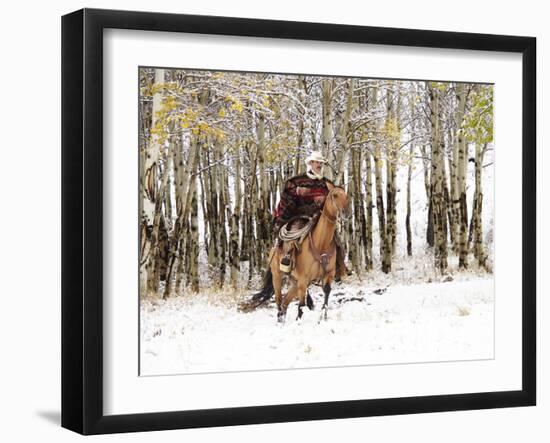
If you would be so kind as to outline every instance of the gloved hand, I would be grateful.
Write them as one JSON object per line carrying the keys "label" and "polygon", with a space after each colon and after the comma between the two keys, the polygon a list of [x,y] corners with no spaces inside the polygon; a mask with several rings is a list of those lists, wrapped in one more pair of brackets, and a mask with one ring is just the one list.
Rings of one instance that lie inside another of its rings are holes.
{"label": "gloved hand", "polygon": [[315,197],[314,201],[318,208],[322,208],[324,204],[326,197],[321,195],[322,196],[319,196]]}

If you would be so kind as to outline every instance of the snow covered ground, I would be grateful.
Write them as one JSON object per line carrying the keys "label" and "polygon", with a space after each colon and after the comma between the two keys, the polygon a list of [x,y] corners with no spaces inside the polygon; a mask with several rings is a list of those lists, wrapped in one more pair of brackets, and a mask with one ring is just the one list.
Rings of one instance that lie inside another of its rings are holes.
{"label": "snow covered ground", "polygon": [[276,306],[272,303],[251,313],[238,312],[234,300],[223,300],[223,293],[176,297],[165,301],[143,301],[141,305],[141,375],[149,375],[342,366],[481,359],[492,359],[494,351],[494,295],[492,274],[468,274],[450,282],[442,278],[429,282],[393,283],[384,291],[385,286],[374,286],[381,281],[352,279],[348,282],[333,286],[327,320],[321,320],[322,291],[316,287],[309,289],[316,303],[315,311],[304,310],[302,320],[296,320],[297,303],[290,304],[285,324],[276,324]]}

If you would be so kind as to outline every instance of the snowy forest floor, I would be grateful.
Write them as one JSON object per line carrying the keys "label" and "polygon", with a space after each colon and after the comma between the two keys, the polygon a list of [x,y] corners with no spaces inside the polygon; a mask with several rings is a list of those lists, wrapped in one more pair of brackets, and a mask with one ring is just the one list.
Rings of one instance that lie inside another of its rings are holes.
{"label": "snowy forest floor", "polygon": [[205,290],[198,294],[186,294],[166,300],[142,300],[140,307],[141,341],[141,375],[155,375],[254,370],[450,361],[494,358],[494,293],[493,276],[473,266],[469,271],[457,272],[455,256],[450,258],[449,275],[437,276],[432,269],[433,258],[418,256],[411,258],[403,257],[388,276],[377,270],[361,277],[353,276],[332,287],[327,321],[321,319],[322,293],[320,288],[312,286],[310,292],[315,302],[315,308],[312,312],[305,308],[303,318],[297,321],[297,304],[290,304],[285,324],[277,324],[275,306],[273,302],[250,313],[241,313],[236,304],[252,291]]}

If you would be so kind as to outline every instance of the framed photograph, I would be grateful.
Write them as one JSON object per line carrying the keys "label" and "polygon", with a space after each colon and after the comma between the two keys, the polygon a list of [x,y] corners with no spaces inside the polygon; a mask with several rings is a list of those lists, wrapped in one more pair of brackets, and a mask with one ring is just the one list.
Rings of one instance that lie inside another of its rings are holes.
{"label": "framed photograph", "polygon": [[535,38],[236,18],[84,9],[62,18],[62,426],[83,434],[94,434],[536,405],[536,147]]}

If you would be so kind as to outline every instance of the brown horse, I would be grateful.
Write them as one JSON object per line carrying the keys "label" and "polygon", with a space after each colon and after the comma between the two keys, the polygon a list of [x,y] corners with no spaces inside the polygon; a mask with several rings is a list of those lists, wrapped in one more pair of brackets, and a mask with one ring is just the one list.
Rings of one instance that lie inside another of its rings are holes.
{"label": "brown horse", "polygon": [[348,196],[342,187],[332,186],[326,198],[318,222],[301,245],[300,250],[295,256],[295,265],[288,278],[293,283],[287,294],[282,293],[283,274],[279,268],[282,251],[276,246],[271,249],[269,256],[269,269],[264,280],[264,285],[261,291],[254,295],[252,300],[245,310],[250,310],[268,300],[274,293],[278,311],[278,321],[281,322],[285,319],[288,306],[295,298],[299,300],[298,318],[302,317],[302,309],[306,302],[307,289],[312,282],[316,281],[322,286],[325,297],[323,307],[326,320],[328,300],[331,288],[331,284],[335,276],[336,268],[336,250],[333,238],[338,217],[341,212],[348,213]]}

